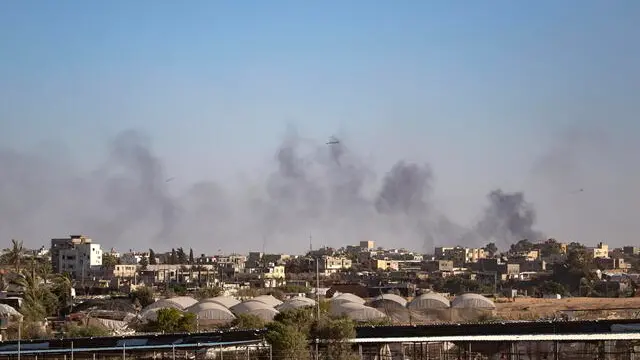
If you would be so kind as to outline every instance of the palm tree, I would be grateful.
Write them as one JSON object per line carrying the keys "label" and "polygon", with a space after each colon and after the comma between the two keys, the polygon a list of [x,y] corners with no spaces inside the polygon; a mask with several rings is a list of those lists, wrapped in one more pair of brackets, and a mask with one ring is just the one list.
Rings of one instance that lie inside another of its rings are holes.
{"label": "palm tree", "polygon": [[7,254],[7,262],[15,267],[16,272],[19,272],[20,270],[21,261],[24,255],[24,251],[23,242],[12,239],[11,242],[11,248],[8,249]]}
{"label": "palm tree", "polygon": [[48,315],[53,312],[57,304],[57,299],[47,286],[43,285],[41,279],[32,271],[22,271],[20,275],[11,281],[12,283],[20,288],[23,293],[23,300],[24,302],[21,311],[26,319],[41,320]]}
{"label": "palm tree", "polygon": [[5,274],[4,273],[0,273],[0,292],[2,292],[6,291],[9,284],[8,285],[8,280]]}
{"label": "palm tree", "polygon": [[36,272],[39,277],[43,280],[45,285],[47,285],[49,279],[51,279],[53,272],[52,267],[50,262],[46,261],[47,262],[40,262],[36,268]]}
{"label": "palm tree", "polygon": [[70,309],[73,303],[72,295],[73,283],[72,279],[70,278],[69,274],[65,273],[63,274],[55,274],[53,278],[53,290],[57,297],[58,301],[59,310],[65,311]]}

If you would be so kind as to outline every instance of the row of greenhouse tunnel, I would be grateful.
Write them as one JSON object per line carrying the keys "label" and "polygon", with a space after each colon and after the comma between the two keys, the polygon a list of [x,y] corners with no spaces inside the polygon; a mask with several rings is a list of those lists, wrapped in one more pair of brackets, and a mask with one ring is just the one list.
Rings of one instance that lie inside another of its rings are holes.
{"label": "row of greenhouse tunnel", "polygon": [[[338,293],[329,299],[329,315],[336,317],[347,317],[358,322],[374,322],[384,320],[397,324],[424,323],[442,321],[470,321],[487,318],[495,313],[495,303],[482,295],[471,293],[460,295],[451,300],[438,293],[431,292],[417,296],[409,301],[401,296],[393,294],[383,294],[368,301],[351,293]],[[201,326],[211,326],[231,323],[241,314],[255,315],[264,321],[271,321],[280,312],[292,309],[316,306],[316,300],[306,297],[294,297],[282,301],[271,295],[261,295],[244,301],[228,296],[219,296],[198,301],[192,297],[182,296],[159,300],[143,309],[139,316],[142,323],[156,320],[158,310],[165,308],[173,308],[184,312],[193,313]]]}

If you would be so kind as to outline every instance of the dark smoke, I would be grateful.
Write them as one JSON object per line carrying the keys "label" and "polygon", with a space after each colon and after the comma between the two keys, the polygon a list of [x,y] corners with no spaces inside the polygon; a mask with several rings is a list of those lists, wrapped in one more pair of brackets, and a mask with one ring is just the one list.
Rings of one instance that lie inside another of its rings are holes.
{"label": "dark smoke", "polygon": [[432,174],[431,169],[427,166],[419,166],[415,164],[407,164],[402,160],[393,166],[389,173],[385,176],[381,191],[376,201],[375,206],[378,212],[384,214],[403,214],[414,217],[425,217],[428,209],[427,194],[431,189]]}
{"label": "dark smoke", "polygon": [[525,239],[527,239],[533,242],[543,239],[543,234],[533,228],[536,222],[536,212],[532,205],[525,200],[524,193],[520,192],[506,193],[499,189],[490,192],[487,197],[489,204],[485,210],[482,218],[477,225],[475,229],[475,233],[484,243],[493,242],[500,248],[504,248],[513,243]]}
{"label": "dark smoke", "polygon": [[[344,138],[327,144],[304,139],[290,128],[274,155],[273,172],[252,184],[226,187],[213,181],[197,182],[181,194],[170,194],[168,177],[161,160],[152,152],[149,139],[135,131],[123,131],[109,144],[107,161],[89,173],[76,169],[68,157],[14,152],[9,149],[0,150],[0,238],[18,238],[33,246],[47,244],[50,238],[80,233],[90,236],[107,248],[114,246],[129,249],[133,243],[140,249],[152,247],[162,250],[178,246],[193,247],[198,253],[218,250],[244,252],[262,248],[264,243],[267,251],[301,252],[308,248],[310,235],[316,248],[323,245],[340,246],[371,239],[386,247],[404,247],[430,253],[434,244],[455,244],[464,231],[436,209],[433,202],[434,175],[429,165],[397,161],[378,182],[373,167],[351,150]],[[496,192],[490,197],[491,205],[476,232],[484,238],[499,238],[505,242],[533,236],[534,211],[526,206],[522,195]]]}

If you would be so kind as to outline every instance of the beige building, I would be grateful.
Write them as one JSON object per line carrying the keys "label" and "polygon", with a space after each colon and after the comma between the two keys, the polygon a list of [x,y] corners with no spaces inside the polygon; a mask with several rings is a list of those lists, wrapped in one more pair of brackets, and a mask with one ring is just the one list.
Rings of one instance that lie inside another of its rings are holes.
{"label": "beige building", "polygon": [[480,259],[484,259],[486,258],[486,254],[484,249],[480,248],[465,248],[465,254],[466,262],[476,262]]}
{"label": "beige building", "polygon": [[398,271],[399,269],[399,262],[395,260],[388,260],[384,259],[380,260],[381,259],[375,259],[377,260],[372,260],[373,262],[373,268],[377,270],[386,271]]}
{"label": "beige building", "polygon": [[350,269],[352,266],[352,261],[345,257],[341,257],[323,256],[320,261],[319,266],[319,270],[322,274],[326,275],[330,275],[338,272],[342,270]]}
{"label": "beige building", "polygon": [[67,273],[78,279],[91,277],[92,271],[99,270],[102,265],[102,257],[103,253],[100,244],[94,243],[90,238],[79,235],[75,236],[73,235],[67,239],[52,239],[52,267],[56,273]]}
{"label": "beige building", "polygon": [[359,245],[360,247],[361,248],[365,250],[371,250],[375,248],[375,242],[373,241],[360,241]]}
{"label": "beige building", "polygon": [[137,266],[135,265],[125,264],[127,265],[115,265],[114,269],[113,270],[113,276],[117,278],[133,278],[136,276],[137,272]]}
{"label": "beige building", "polygon": [[609,249],[608,245],[601,242],[596,246],[597,247],[592,248],[593,254],[594,259],[599,258],[608,258],[609,256]]}
{"label": "beige building", "polygon": [[285,284],[285,266],[279,265],[275,265],[271,264],[264,269],[264,273],[262,274],[263,284],[264,287],[277,287]]}

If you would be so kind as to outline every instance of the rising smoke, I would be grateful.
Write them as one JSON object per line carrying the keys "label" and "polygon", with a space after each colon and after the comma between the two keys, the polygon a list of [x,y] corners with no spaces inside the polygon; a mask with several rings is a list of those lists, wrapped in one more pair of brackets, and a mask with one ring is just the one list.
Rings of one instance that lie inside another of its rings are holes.
{"label": "rising smoke", "polygon": [[160,250],[178,246],[193,247],[206,252],[222,249],[226,251],[245,251],[262,248],[263,238],[269,251],[301,252],[307,248],[309,236],[313,236],[315,246],[353,244],[368,238],[389,247],[405,247],[429,253],[435,244],[450,245],[473,241],[479,242],[496,241],[499,246],[524,238],[535,238],[541,234],[533,230],[535,212],[520,193],[508,194],[498,190],[489,195],[490,205],[479,224],[470,231],[454,223],[436,208],[433,201],[434,173],[429,165],[398,161],[379,180],[370,165],[350,149],[344,141],[326,144],[303,139],[294,129],[289,130],[275,153],[273,171],[251,189],[230,189],[211,181],[197,182],[181,195],[171,194],[168,189],[168,176],[160,160],[151,150],[149,139],[135,131],[121,132],[109,145],[107,162],[88,173],[77,170],[67,159],[48,157],[44,154],[19,153],[8,149],[0,149],[0,239],[18,238],[30,245],[46,243],[49,238],[78,233],[89,235],[107,247],[145,248],[151,246]]}
{"label": "rising smoke", "polygon": [[524,193],[520,192],[510,193],[506,193],[499,189],[490,192],[487,196],[489,203],[480,222],[476,225],[475,232],[482,240],[493,242],[500,248],[505,249],[512,243],[519,240],[527,239],[531,241],[537,241],[543,239],[543,234],[533,228],[536,222],[536,212],[532,205],[525,200]]}

